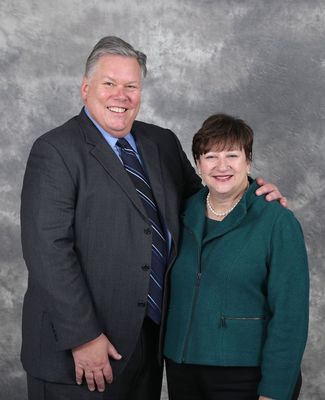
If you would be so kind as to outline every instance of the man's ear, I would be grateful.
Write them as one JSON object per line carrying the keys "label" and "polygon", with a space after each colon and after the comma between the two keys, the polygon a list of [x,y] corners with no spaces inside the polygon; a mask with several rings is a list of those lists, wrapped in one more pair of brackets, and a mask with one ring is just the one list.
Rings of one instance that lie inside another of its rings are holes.
{"label": "man's ear", "polygon": [[80,90],[81,96],[84,102],[86,102],[87,98],[88,91],[89,85],[88,79],[85,75],[84,77],[81,86]]}

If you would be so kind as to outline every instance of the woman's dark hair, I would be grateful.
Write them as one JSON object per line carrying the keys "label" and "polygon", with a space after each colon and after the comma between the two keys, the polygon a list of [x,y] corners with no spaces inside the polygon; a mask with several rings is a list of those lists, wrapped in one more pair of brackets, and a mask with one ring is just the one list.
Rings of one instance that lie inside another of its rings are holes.
{"label": "woman's dark hair", "polygon": [[244,149],[247,160],[252,161],[252,154],[253,138],[254,134],[252,128],[249,126],[241,119],[224,114],[215,114],[206,119],[198,132],[194,135],[192,143],[192,153],[195,161],[197,161],[201,155],[213,150],[219,151],[235,149]]}

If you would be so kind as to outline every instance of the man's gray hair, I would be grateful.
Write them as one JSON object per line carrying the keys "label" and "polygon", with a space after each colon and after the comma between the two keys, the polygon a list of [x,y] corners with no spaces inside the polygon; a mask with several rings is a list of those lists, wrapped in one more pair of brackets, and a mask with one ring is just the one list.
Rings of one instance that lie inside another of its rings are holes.
{"label": "man's gray hair", "polygon": [[119,38],[114,36],[106,36],[101,39],[95,46],[89,56],[86,63],[85,73],[85,77],[90,78],[100,58],[105,55],[117,55],[135,58],[138,62],[141,69],[142,77],[144,79],[147,73],[146,60],[147,58],[145,54],[141,52],[134,49],[130,44]]}

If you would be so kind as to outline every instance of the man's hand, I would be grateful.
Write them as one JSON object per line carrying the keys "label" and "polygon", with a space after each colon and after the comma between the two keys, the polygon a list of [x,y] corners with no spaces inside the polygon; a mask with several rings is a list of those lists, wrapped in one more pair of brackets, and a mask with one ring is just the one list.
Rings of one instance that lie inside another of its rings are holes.
{"label": "man's hand", "polygon": [[98,338],[72,349],[72,354],[74,359],[75,367],[76,380],[78,384],[82,384],[83,376],[84,374],[89,390],[93,392],[96,388],[96,384],[99,392],[103,392],[105,389],[105,381],[110,384],[113,380],[113,374],[109,359],[111,357],[116,360],[120,360],[122,357],[117,351],[104,334],[101,334]]}
{"label": "man's hand", "polygon": [[282,196],[282,195],[279,190],[275,185],[270,183],[266,183],[264,179],[262,178],[257,178],[256,181],[261,187],[255,191],[258,196],[261,195],[266,194],[265,199],[268,201],[278,200],[282,206],[286,208],[288,207],[288,203],[286,198]]}

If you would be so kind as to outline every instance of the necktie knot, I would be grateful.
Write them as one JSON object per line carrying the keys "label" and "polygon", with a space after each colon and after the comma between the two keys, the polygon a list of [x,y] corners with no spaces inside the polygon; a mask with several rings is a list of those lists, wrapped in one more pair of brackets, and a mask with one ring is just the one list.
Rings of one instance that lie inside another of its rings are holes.
{"label": "necktie knot", "polygon": [[131,146],[128,141],[124,138],[119,138],[121,139],[118,139],[116,144],[118,144],[116,145],[123,149],[129,149],[133,150]]}

